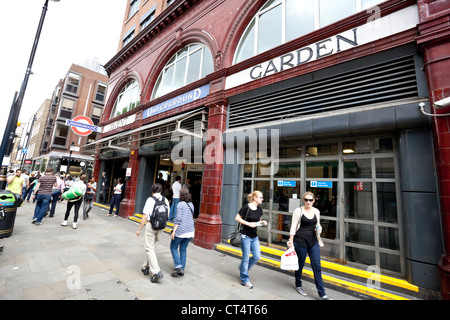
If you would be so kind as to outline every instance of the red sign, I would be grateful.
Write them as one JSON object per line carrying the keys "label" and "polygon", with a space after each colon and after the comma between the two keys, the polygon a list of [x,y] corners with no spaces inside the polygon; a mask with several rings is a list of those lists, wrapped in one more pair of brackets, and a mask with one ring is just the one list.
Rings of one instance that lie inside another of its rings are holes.
{"label": "red sign", "polygon": [[363,185],[364,186],[363,182],[357,182],[356,186],[355,184],[354,186],[354,190],[357,191],[364,191]]}
{"label": "red sign", "polygon": [[73,132],[78,135],[81,136],[86,136],[90,135],[93,131],[99,131],[98,127],[94,125],[93,121],[88,117],[84,116],[77,116],[71,120],[66,120],[66,125],[71,126]]}

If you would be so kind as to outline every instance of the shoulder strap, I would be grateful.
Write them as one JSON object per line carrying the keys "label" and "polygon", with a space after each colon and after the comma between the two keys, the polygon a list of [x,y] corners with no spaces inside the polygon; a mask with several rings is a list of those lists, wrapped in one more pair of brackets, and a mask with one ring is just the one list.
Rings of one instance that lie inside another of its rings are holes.
{"label": "shoulder strap", "polygon": [[[240,231],[243,227],[244,226],[240,223],[238,223],[237,227],[237,231],[238,230]],[[246,220],[248,215],[249,209],[250,209],[247,203],[247,209],[246,214],[244,220]]]}
{"label": "shoulder strap", "polygon": [[191,213],[194,214],[194,212],[189,205],[189,203],[190,203],[192,202],[187,202],[185,199],[184,201],[189,209],[190,209]]}
{"label": "shoulder strap", "polygon": [[247,210],[246,215],[244,219],[245,221],[247,219],[248,213],[250,209],[248,203],[247,206]]}

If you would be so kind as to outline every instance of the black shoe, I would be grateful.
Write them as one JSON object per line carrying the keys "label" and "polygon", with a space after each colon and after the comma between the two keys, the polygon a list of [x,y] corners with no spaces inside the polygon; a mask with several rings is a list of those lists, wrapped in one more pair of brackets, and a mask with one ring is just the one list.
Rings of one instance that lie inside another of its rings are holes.
{"label": "black shoe", "polygon": [[159,279],[163,278],[163,276],[161,272],[161,271],[157,273],[152,276],[150,280],[153,284],[154,283],[158,282]]}
{"label": "black shoe", "polygon": [[142,268],[141,270],[144,275],[149,275],[149,269],[147,266],[146,268]]}
{"label": "black shoe", "polygon": [[53,215],[49,215],[49,218],[53,218],[55,216]]}
{"label": "black shoe", "polygon": [[184,271],[180,268],[175,268],[173,272],[171,274],[172,277],[184,276]]}

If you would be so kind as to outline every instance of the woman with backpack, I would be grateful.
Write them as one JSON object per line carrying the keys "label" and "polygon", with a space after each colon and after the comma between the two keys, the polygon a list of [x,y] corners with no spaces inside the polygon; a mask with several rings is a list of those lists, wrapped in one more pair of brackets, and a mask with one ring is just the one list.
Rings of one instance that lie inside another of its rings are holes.
{"label": "woman with backpack", "polygon": [[172,277],[184,276],[184,272],[186,265],[187,247],[192,237],[194,237],[194,221],[193,219],[194,209],[188,188],[183,187],[180,191],[180,201],[177,206],[177,214],[174,220],[174,227],[171,235],[172,239],[170,246],[171,251],[174,262],[175,268],[171,275]]}

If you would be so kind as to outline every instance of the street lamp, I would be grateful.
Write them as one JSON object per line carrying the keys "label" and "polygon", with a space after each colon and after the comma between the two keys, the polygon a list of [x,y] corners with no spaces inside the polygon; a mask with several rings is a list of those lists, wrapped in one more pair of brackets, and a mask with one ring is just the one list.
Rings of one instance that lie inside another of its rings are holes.
{"label": "street lamp", "polygon": [[[23,82],[21,86],[19,94],[15,93],[15,96],[11,107],[9,116],[8,120],[3,137],[2,143],[0,149],[0,166],[3,162],[4,154],[9,155],[11,151],[13,137],[15,133],[17,122],[28,82],[29,77],[32,73],[31,69],[33,63],[37,48],[38,43],[42,29],[48,5],[49,0],[46,0],[44,6],[42,10],[41,16],[31,52],[28,64]],[[50,0],[54,2],[58,2],[61,0]]]}

